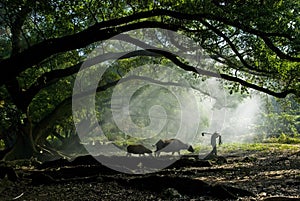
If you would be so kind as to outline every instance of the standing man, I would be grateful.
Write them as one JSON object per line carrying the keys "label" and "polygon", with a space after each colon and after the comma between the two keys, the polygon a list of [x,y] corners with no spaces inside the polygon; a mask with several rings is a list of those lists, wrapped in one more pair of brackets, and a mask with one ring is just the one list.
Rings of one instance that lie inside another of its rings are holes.
{"label": "standing man", "polygon": [[208,134],[211,135],[211,143],[213,150],[212,149],[211,154],[216,155],[217,155],[217,144],[216,139],[219,138],[219,145],[223,144],[222,143],[221,135],[217,132],[212,133],[208,133],[204,132],[203,131],[202,136],[204,136],[204,134]]}

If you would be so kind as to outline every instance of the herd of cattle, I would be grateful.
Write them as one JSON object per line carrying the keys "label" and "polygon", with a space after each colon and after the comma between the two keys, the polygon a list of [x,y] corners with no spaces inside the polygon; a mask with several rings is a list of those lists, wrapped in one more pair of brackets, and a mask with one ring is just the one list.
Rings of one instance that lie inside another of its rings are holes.
{"label": "herd of cattle", "polygon": [[[180,156],[180,151],[183,150],[188,150],[188,151],[193,153],[194,151],[193,147],[190,145],[183,142],[178,139],[170,139],[164,140],[160,139],[157,143],[153,145],[156,149],[154,152],[154,156],[159,156],[161,152],[168,152],[173,154],[177,152]],[[140,144],[136,144],[134,145],[128,145],[127,148],[127,156],[129,156],[132,154],[144,155],[147,154],[152,155],[153,151],[145,147],[144,145]]]}

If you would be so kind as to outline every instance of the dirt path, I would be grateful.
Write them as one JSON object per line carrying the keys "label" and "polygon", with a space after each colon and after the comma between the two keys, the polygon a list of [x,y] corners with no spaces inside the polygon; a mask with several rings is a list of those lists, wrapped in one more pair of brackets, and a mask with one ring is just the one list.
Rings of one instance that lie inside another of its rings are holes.
{"label": "dirt path", "polygon": [[[226,191],[234,194],[235,189],[243,189],[254,194],[247,196],[243,195],[237,196],[239,200],[266,200],[271,197],[275,196],[279,196],[296,200],[300,200],[300,156],[283,150],[270,152],[246,151],[228,153],[219,153],[223,156],[209,161],[204,161],[197,158],[199,156],[185,156],[176,164],[158,172],[146,175],[134,175],[118,173],[102,167],[84,164],[73,166],[66,164],[56,162],[50,166],[37,169],[36,167],[30,166],[15,166],[19,178],[17,182],[13,182],[5,178],[0,181],[0,200],[83,200],[223,200],[221,196],[228,196]],[[237,200],[237,199],[228,197],[227,200]],[[218,195],[221,191],[225,195]],[[56,163],[56,167],[52,165]]]}

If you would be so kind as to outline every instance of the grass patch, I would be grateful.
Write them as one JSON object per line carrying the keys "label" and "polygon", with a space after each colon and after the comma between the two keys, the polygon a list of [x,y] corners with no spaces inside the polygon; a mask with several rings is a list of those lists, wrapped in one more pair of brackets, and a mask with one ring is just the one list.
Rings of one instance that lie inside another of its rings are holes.
{"label": "grass patch", "polygon": [[255,151],[268,152],[273,151],[271,152],[278,151],[299,151],[300,147],[300,145],[291,144],[273,143],[226,143],[219,147],[218,148],[219,151],[224,153],[228,152],[243,151]]}
{"label": "grass patch", "polygon": [[279,137],[273,137],[269,138],[264,141],[266,143],[273,143],[290,144],[300,144],[300,136],[291,137],[286,135],[287,134],[282,133]]}

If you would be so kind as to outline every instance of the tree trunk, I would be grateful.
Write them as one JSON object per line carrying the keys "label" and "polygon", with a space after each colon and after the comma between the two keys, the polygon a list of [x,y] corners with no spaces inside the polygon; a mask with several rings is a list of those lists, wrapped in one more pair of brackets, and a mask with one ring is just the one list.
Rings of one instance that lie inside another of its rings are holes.
{"label": "tree trunk", "polygon": [[49,134],[48,129],[52,127],[55,122],[72,115],[72,100],[71,98],[67,98],[62,102],[49,114],[45,117],[34,127],[33,132],[33,139],[35,143],[39,144],[43,144],[44,141],[44,139],[45,141]]}
{"label": "tree trunk", "polygon": [[36,145],[34,142],[32,132],[32,122],[27,112],[27,120],[23,125],[19,125],[17,130],[17,139],[15,144],[14,144],[12,149],[5,155],[3,159],[6,160],[28,159],[37,154]]}
{"label": "tree trunk", "polygon": [[35,146],[33,142],[29,137],[24,135],[25,134],[19,134],[18,137],[17,141],[11,150],[11,151],[6,154],[3,159],[7,161],[11,160],[24,159],[28,159],[32,157],[36,152],[37,154]]}

